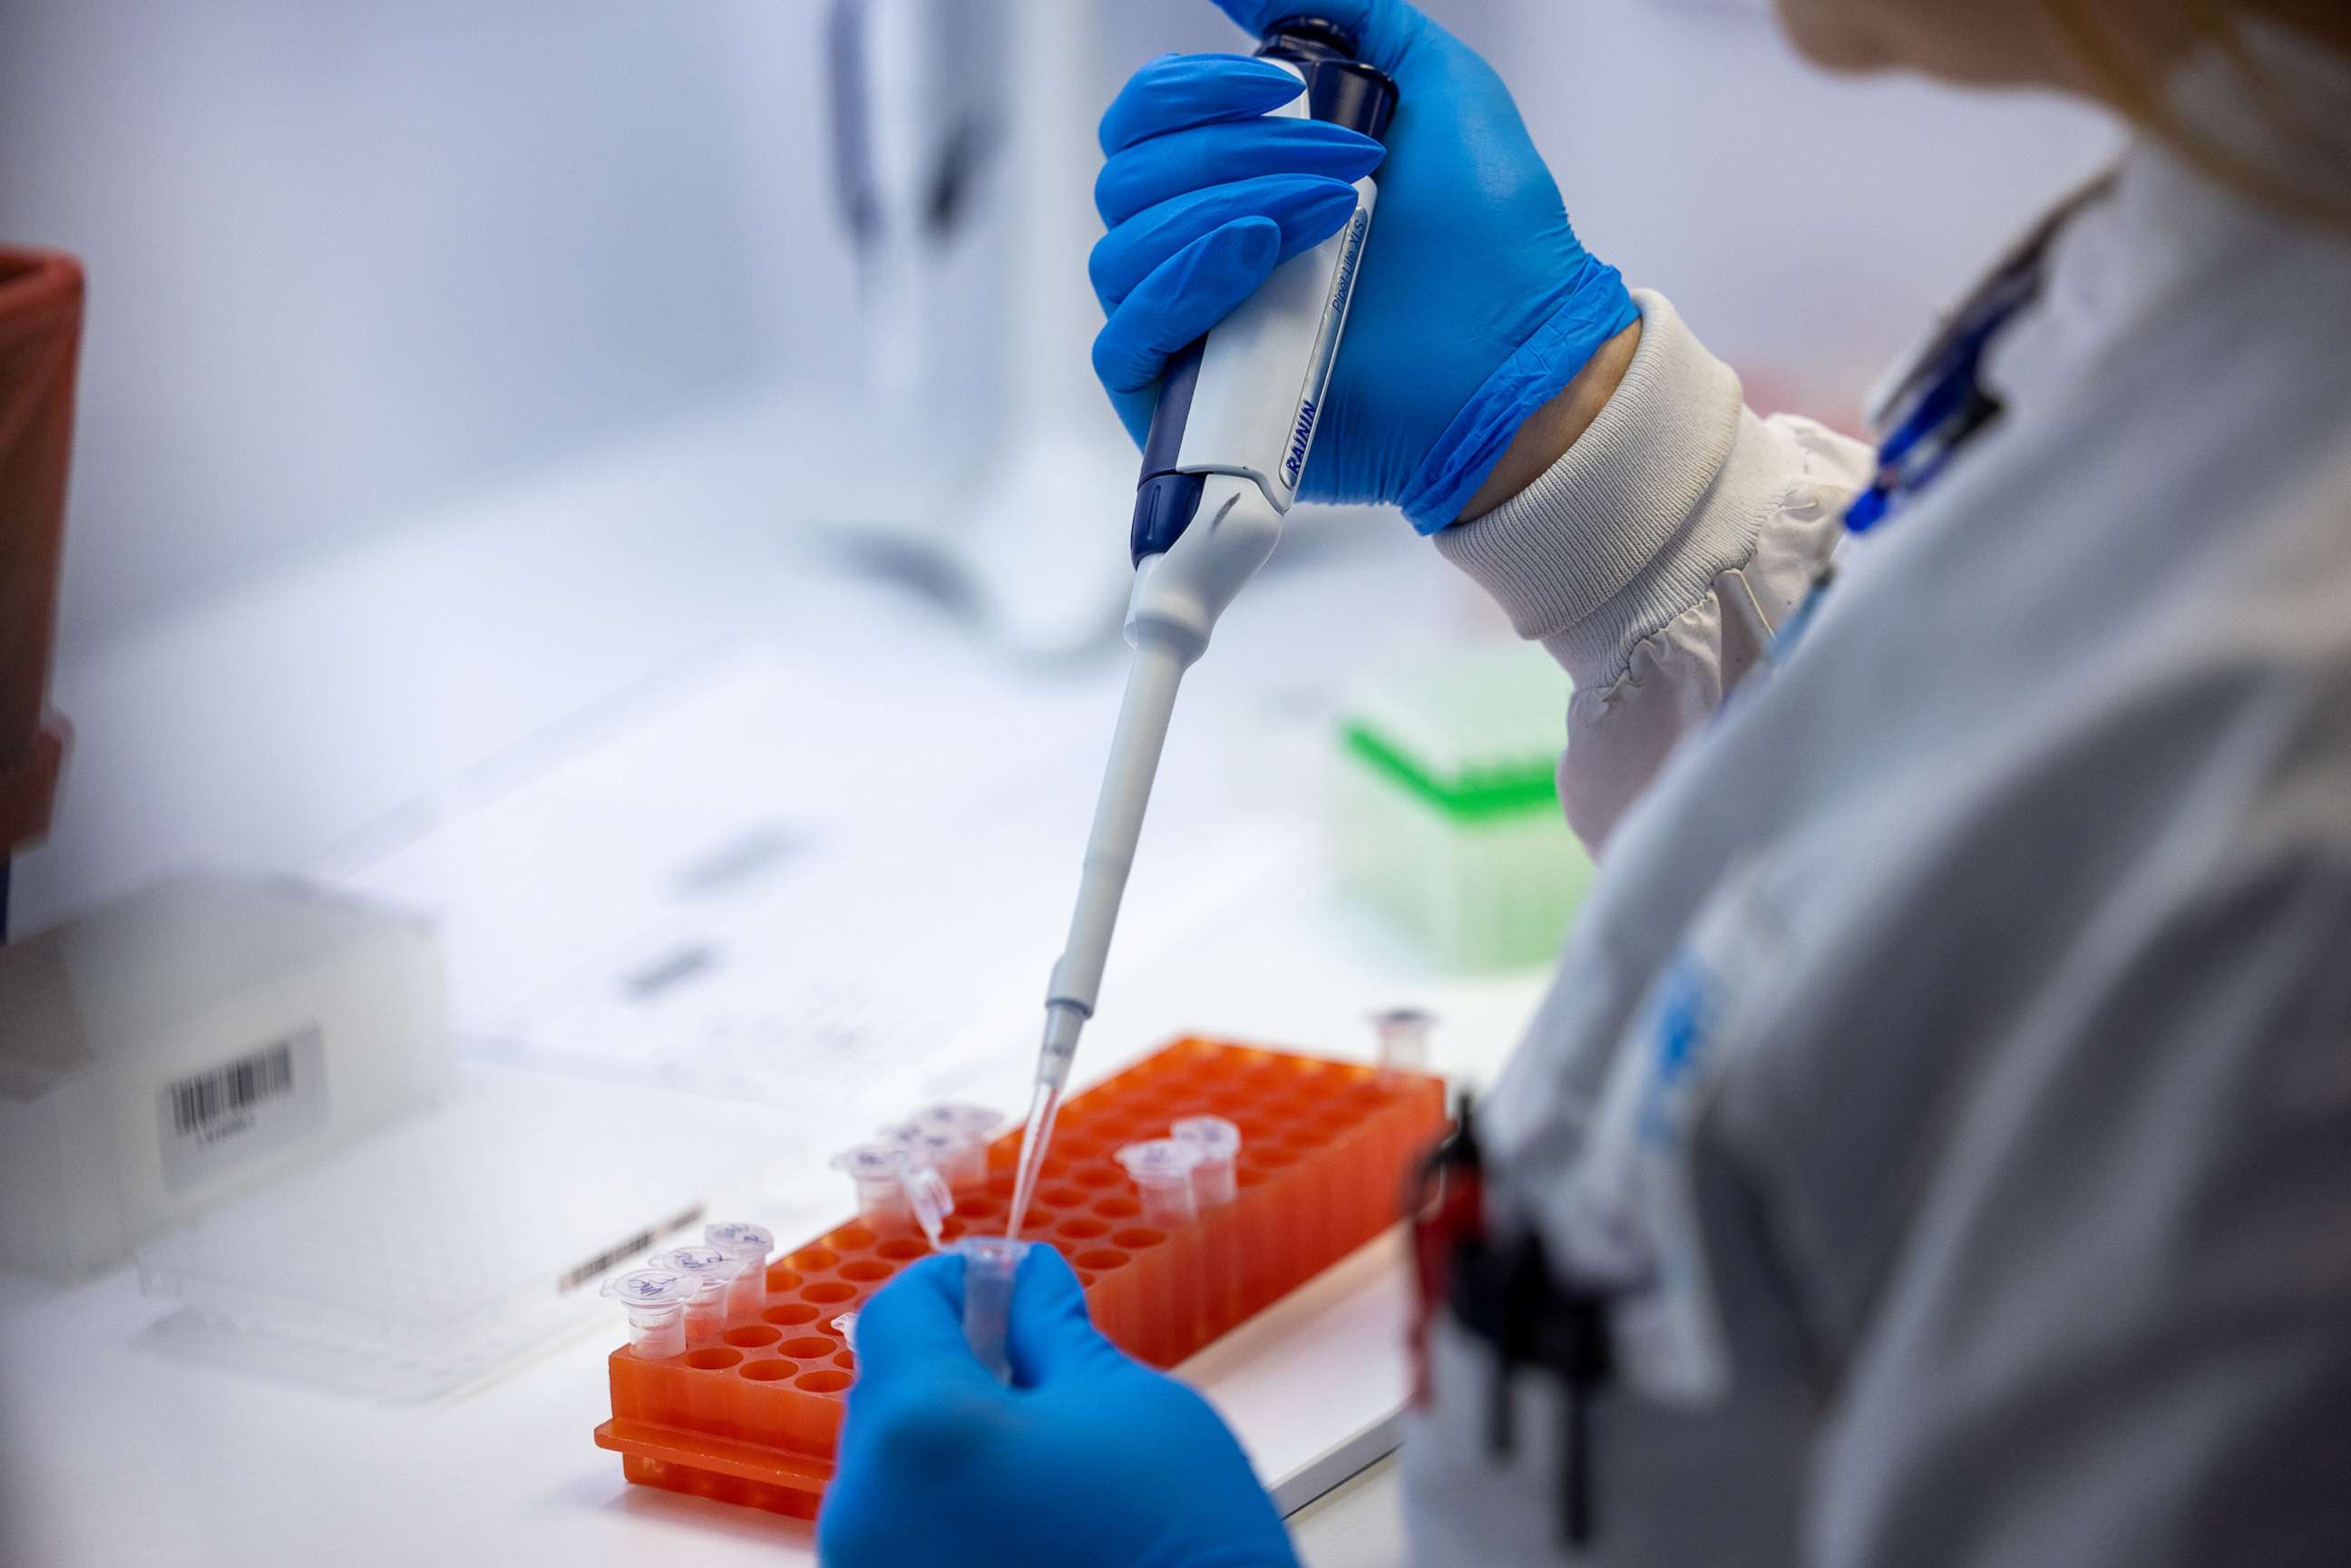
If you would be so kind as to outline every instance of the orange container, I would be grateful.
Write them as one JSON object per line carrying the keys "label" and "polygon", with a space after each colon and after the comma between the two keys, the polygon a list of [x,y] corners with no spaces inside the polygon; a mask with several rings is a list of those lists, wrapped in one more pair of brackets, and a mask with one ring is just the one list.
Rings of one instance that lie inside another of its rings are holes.
{"label": "orange container", "polygon": [[64,720],[46,705],[54,629],[83,297],[82,271],[74,258],[59,253],[0,247],[0,871],[11,852],[47,832],[67,737]]}
{"label": "orange container", "polygon": [[[1144,1362],[1170,1366],[1295,1289],[1393,1224],[1408,1167],[1445,1128],[1444,1085],[1434,1076],[1379,1073],[1364,1065],[1200,1040],[1182,1040],[1066,1103],[1023,1235],[1056,1246],[1077,1271],[1096,1325],[1113,1341]],[[829,1479],[855,1357],[830,1324],[929,1249],[920,1236],[879,1237],[854,1222],[828,1232],[770,1264],[768,1304],[758,1316],[730,1320],[720,1343],[655,1361],[620,1348],[609,1359],[612,1417],[596,1429],[596,1443],[622,1454],[629,1480],[813,1519]],[[1170,1232],[1145,1226],[1129,1179],[1112,1156],[1124,1145],[1166,1134],[1172,1121],[1196,1113],[1225,1116],[1242,1130],[1236,1200]],[[1017,1131],[994,1143],[985,1193],[959,1198],[949,1235],[1001,1233],[1018,1150]]]}

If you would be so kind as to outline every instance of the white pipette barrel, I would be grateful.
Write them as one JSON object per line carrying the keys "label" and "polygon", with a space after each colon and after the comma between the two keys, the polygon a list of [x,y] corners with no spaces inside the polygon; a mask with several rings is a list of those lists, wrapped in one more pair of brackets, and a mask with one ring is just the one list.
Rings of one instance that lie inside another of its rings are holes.
{"label": "white pipette barrel", "polygon": [[[1215,329],[1170,360],[1144,453],[1130,534],[1136,575],[1125,631],[1135,651],[1095,812],[1067,943],[1051,976],[1031,1109],[1026,1125],[1007,1234],[1017,1237],[1036,1183],[1081,1030],[1093,1013],[1116,920],[1182,676],[1206,648],[1216,621],[1271,553],[1297,494],[1322,414],[1371,224],[1377,189],[1370,178],[1358,182],[1356,214],[1324,243],[1285,262]],[[1258,56],[1301,79],[1301,96],[1270,112],[1277,118],[1315,118],[1376,137],[1384,135],[1397,101],[1394,82],[1353,57],[1353,41],[1328,24],[1299,16],[1274,26]]]}

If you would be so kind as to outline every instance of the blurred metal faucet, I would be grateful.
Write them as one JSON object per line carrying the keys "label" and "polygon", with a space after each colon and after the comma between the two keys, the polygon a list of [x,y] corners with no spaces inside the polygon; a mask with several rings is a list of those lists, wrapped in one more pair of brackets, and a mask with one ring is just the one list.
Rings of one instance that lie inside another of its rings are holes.
{"label": "blurred metal faucet", "polygon": [[1130,574],[1119,524],[1133,487],[1134,451],[1090,373],[1089,344],[1098,319],[1085,259],[1098,227],[1091,201],[1097,117],[1109,68],[1102,57],[1101,0],[834,0],[827,21],[839,206],[859,257],[872,427],[901,444],[864,463],[873,476],[867,507],[845,541],[860,558],[924,587],[967,614],[991,639],[1030,652],[1062,653],[1092,644],[1115,632]]}
{"label": "blurred metal faucet", "polygon": [[842,217],[856,246],[866,316],[872,337],[872,371],[880,386],[904,390],[922,379],[937,281],[948,254],[972,225],[977,188],[992,158],[1002,155],[1004,0],[833,0],[828,28],[837,193]]}

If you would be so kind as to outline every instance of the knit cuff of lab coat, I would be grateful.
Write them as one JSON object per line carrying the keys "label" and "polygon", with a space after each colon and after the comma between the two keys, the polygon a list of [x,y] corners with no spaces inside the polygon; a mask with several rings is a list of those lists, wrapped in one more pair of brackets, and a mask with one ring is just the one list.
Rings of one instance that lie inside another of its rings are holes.
{"label": "knit cuff of lab coat", "polygon": [[1736,372],[1704,349],[1662,295],[1636,289],[1644,329],[1627,373],[1593,423],[1562,458],[1519,496],[1478,520],[1437,534],[1438,549],[1479,582],[1505,609],[1521,637],[1546,642],[1572,668],[1609,664],[1609,652],[1662,624],[1704,597],[1717,573],[1752,552],[1761,510],[1715,492],[1740,430],[1744,395]]}

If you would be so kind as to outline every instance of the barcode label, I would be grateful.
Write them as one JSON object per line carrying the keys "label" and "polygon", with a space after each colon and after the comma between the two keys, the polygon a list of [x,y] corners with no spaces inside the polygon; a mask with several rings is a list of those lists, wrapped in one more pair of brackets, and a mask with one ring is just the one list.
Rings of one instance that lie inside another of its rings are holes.
{"label": "barcode label", "polygon": [[290,1043],[281,1043],[214,1071],[172,1084],[172,1098],[174,1130],[180,1135],[209,1140],[266,1100],[293,1092],[296,1084]]}
{"label": "barcode label", "polygon": [[557,1294],[564,1294],[594,1281],[620,1264],[639,1256],[661,1241],[703,1219],[705,1208],[697,1204],[619,1241],[562,1274],[557,1281]]}
{"label": "barcode label", "polygon": [[162,1083],[157,1092],[161,1166],[166,1186],[175,1191],[291,1143],[326,1124],[323,1036],[313,1025],[207,1070]]}

